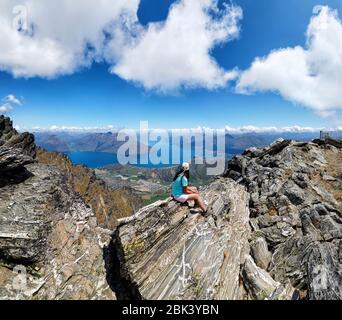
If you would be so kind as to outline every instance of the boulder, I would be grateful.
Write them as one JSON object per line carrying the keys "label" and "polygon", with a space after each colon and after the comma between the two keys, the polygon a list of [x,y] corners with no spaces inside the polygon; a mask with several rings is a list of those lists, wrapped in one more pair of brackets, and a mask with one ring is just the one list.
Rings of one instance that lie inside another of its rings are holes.
{"label": "boulder", "polygon": [[275,291],[281,284],[277,282],[264,270],[258,267],[251,256],[247,256],[246,260],[242,269],[242,275],[244,283],[248,291],[252,298],[258,300],[262,300],[269,299]]}
{"label": "boulder", "polygon": [[22,169],[26,165],[34,162],[34,159],[30,156],[23,154],[22,149],[7,147],[9,146],[1,146],[0,149],[0,172],[4,173],[5,172],[18,170]]}
{"label": "boulder", "polygon": [[265,239],[262,237],[258,237],[257,239],[252,242],[251,243],[251,250],[252,254],[257,266],[265,270],[267,270],[268,267],[270,263],[272,255],[271,254],[268,249],[267,243]]}
{"label": "boulder", "polygon": [[32,134],[19,134],[12,126],[12,122],[7,118],[0,116],[0,300],[11,299],[115,299],[115,295],[106,281],[107,273],[104,257],[104,248],[110,244],[112,231],[99,227],[95,213],[73,189],[64,173],[54,167],[41,164],[35,162],[36,148]]}

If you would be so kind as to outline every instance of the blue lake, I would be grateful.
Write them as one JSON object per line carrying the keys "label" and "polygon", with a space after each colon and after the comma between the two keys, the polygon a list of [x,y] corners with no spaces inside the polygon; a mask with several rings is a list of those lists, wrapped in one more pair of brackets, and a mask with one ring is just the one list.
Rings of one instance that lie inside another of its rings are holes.
{"label": "blue lake", "polygon": [[[96,169],[108,165],[118,164],[117,155],[112,153],[100,152],[86,152],[72,151],[70,152],[65,152],[64,154],[69,157],[73,164],[78,165],[84,165],[90,168]],[[136,165],[134,166],[149,168],[156,168],[172,166],[171,164],[165,165],[160,165],[146,164],[144,165]]]}
{"label": "blue lake", "polygon": [[74,151],[70,152],[65,152],[65,156],[66,154],[74,164],[79,165],[85,165],[93,169],[101,167],[112,164],[116,164],[118,163],[116,155],[111,153],[99,152],[81,152]]}
{"label": "blue lake", "polygon": [[[79,165],[84,165],[94,169],[102,167],[109,165],[117,164],[118,162],[116,154],[103,152],[86,152],[72,151],[70,152],[65,152],[65,156],[66,154],[74,164]],[[147,165],[137,165],[135,166],[150,168],[156,168],[172,166],[171,164],[165,165],[157,165],[149,164]],[[240,150],[234,150],[231,154],[227,155],[227,160],[231,158],[232,156],[241,152]],[[183,160],[181,158],[181,163]],[[177,165],[178,164],[173,164],[173,165]]]}

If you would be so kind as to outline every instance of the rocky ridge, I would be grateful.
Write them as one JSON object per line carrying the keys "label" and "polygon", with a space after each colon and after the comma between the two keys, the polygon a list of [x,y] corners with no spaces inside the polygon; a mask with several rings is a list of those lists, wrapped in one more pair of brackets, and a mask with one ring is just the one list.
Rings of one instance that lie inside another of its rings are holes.
{"label": "rocky ridge", "polygon": [[235,157],[231,162],[226,176],[234,179],[245,185],[251,196],[249,205],[251,212],[250,223],[252,227],[251,246],[254,257],[258,265],[266,269],[275,280],[281,282],[288,280],[300,291],[302,295],[310,299],[342,299],[342,266],[341,262],[342,236],[342,145],[341,141],[327,139],[304,143],[279,140],[268,148],[262,149],[249,149],[241,156]]}

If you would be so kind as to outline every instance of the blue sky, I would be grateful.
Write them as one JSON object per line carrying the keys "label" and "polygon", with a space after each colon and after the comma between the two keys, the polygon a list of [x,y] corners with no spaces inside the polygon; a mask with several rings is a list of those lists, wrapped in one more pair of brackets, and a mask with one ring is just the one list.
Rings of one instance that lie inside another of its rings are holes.
{"label": "blue sky", "polygon": [[[203,126],[217,128],[225,126],[239,127],[244,125],[265,126],[290,126],[294,125],[316,127],[337,125],[335,117],[322,117],[310,106],[305,106],[294,99],[285,99],[283,95],[257,90],[251,95],[235,93],[235,81],[228,83],[224,86],[212,89],[198,87],[194,88],[182,88],[168,92],[146,89],[142,85],[125,80],[117,75],[108,72],[110,65],[105,62],[91,64],[90,68],[86,67],[80,68],[70,75],[61,75],[51,80],[40,77],[26,79],[22,77],[15,78],[8,72],[0,72],[0,97],[5,97],[10,94],[20,97],[23,102],[21,106],[17,106],[8,113],[20,127],[31,128],[35,126],[48,127],[53,125],[60,126],[103,126],[111,124],[115,126],[137,128],[140,120],[148,120],[152,128],[179,128]],[[305,0],[301,1],[291,0],[236,0],[234,3],[243,9],[243,18],[240,22],[240,32],[238,38],[215,46],[209,53],[221,68],[228,70],[234,69],[245,70],[249,68],[256,57],[265,57],[274,49],[300,46],[304,47],[307,39],[305,34],[313,14],[313,8],[317,5],[327,5],[332,9],[337,9],[342,13],[342,4],[340,0],[319,1]],[[167,19],[170,5],[175,1],[167,0],[141,0],[138,12],[139,23],[146,27],[150,23]]]}

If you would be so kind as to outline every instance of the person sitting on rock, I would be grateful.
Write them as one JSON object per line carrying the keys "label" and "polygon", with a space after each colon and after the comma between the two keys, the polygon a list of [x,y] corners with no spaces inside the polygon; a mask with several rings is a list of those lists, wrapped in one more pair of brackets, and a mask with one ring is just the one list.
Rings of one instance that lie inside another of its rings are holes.
{"label": "person sitting on rock", "polygon": [[196,187],[189,186],[190,173],[189,168],[190,170],[190,164],[185,162],[182,166],[182,169],[178,172],[176,174],[173,181],[172,188],[172,195],[175,200],[181,203],[184,203],[188,201],[195,201],[195,204],[202,210],[204,214],[207,214],[207,209]]}

